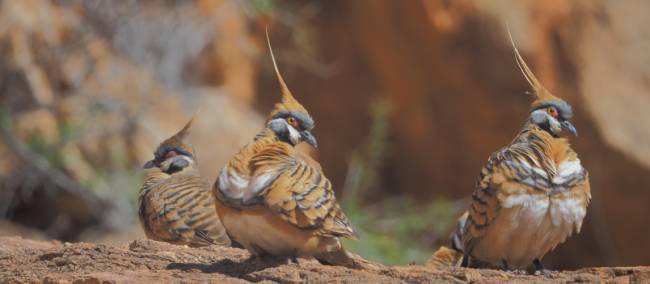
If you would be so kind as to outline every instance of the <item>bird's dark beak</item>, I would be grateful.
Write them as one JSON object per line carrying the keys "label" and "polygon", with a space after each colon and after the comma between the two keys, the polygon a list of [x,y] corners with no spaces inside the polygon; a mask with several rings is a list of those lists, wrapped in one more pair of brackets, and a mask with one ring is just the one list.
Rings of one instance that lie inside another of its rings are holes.
{"label": "bird's dark beak", "polygon": [[562,128],[568,131],[575,136],[578,136],[577,131],[575,127],[570,121],[566,120],[562,122],[561,121]]}
{"label": "bird's dark beak", "polygon": [[155,163],[154,160],[149,160],[151,161],[147,161],[143,166],[144,169],[147,169],[155,167]]}
{"label": "bird's dark beak", "polygon": [[306,130],[301,132],[301,135],[304,141],[305,141],[314,147],[317,148],[317,141],[310,131]]}

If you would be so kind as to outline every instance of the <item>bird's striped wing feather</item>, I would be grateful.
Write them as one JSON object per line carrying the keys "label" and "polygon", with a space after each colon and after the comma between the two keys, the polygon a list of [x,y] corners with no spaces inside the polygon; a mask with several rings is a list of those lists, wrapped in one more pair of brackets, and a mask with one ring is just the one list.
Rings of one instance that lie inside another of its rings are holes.
{"label": "bird's striped wing feather", "polygon": [[310,160],[304,160],[304,156],[287,154],[286,148],[278,147],[268,147],[251,159],[251,167],[253,175],[252,180],[260,180],[267,188],[259,191],[264,197],[264,202],[271,210],[296,227],[306,230],[314,230],[321,235],[330,236],[340,236],[356,240],[357,236],[351,227],[347,217],[343,212],[337,202],[330,182],[324,175],[319,168],[312,165],[316,161]]}
{"label": "bird's striped wing feather", "polygon": [[140,204],[146,208],[141,208],[141,215],[147,229],[160,240],[176,243],[200,246],[215,244],[228,245],[230,242],[218,217],[215,210],[211,191],[198,175],[186,174],[171,175],[170,177],[158,183],[141,198],[146,199]]}
{"label": "bird's striped wing feather", "polygon": [[525,194],[531,195],[540,194],[544,194],[544,188],[548,187],[547,179],[542,172],[534,169],[526,159],[526,155],[521,155],[517,149],[504,148],[490,157],[486,166],[482,168],[475,190],[472,195],[472,200],[464,232],[462,237],[464,245],[465,253],[470,253],[476,241],[480,240],[484,236],[489,225],[498,217],[499,211],[510,195]]}

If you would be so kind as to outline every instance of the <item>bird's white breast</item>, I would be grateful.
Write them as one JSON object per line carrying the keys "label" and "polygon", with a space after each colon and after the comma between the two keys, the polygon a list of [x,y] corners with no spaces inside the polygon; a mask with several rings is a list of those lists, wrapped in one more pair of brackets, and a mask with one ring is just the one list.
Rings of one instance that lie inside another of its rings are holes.
{"label": "bird's white breast", "polygon": [[584,169],[581,164],[579,159],[574,159],[576,160],[566,161],[562,162],[558,167],[558,174],[553,178],[552,182],[555,184],[561,184],[565,182],[575,175],[580,174],[584,171]]}
{"label": "bird's white breast", "polygon": [[[543,192],[536,192],[529,194],[506,189],[508,196],[504,198],[496,220],[490,226],[486,235],[475,251],[480,259],[498,264],[505,259],[514,267],[524,267],[528,265],[536,258],[542,257],[574,232],[578,232],[586,213],[586,206],[584,202],[584,197],[569,191],[556,194],[547,194]],[[562,182],[584,170],[578,160],[564,162],[558,166],[558,173],[552,182]]]}
{"label": "bird's white breast", "polygon": [[[578,196],[568,194],[546,195],[538,193],[530,194],[521,193],[517,194],[512,193],[508,196],[501,205],[503,208],[512,208],[521,205],[523,212],[521,213],[535,223],[541,218],[551,218],[552,224],[557,225],[565,223],[569,223],[576,224],[578,230],[586,213],[586,209],[583,203],[583,198]],[[553,179],[553,184],[560,184],[565,182],[573,176],[584,171],[579,159],[562,162],[558,167],[558,173]]]}

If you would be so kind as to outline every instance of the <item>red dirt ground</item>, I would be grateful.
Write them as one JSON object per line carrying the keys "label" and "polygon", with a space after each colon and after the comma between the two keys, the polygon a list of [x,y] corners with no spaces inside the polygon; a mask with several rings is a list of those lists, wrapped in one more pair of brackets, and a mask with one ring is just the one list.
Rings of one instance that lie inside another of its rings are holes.
{"label": "red dirt ground", "polygon": [[518,282],[553,283],[586,282],[639,283],[650,282],[650,267],[587,268],[576,271],[567,271],[545,276],[521,275],[500,271],[457,268],[431,269],[419,265],[392,267],[369,263],[362,269],[356,270],[340,267],[324,266],[313,260],[300,259],[298,264],[274,263],[265,263],[249,260],[250,256],[245,250],[213,246],[205,248],[191,248],[146,240],[137,240],[121,247],[87,243],[63,244],[57,241],[39,241],[13,237],[0,237],[0,283],[192,283],[325,283],[461,283],[472,282],[487,283]]}

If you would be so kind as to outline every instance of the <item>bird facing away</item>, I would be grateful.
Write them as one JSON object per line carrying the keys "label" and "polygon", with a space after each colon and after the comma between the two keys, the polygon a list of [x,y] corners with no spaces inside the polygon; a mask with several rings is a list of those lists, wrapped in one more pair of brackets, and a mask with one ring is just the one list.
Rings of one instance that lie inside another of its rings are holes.
{"label": "bird facing away", "polygon": [[211,187],[201,179],[198,171],[196,157],[193,148],[187,141],[192,121],[191,119],[181,131],[161,143],[154,153],[154,158],[145,164],[146,174],[144,182],[139,193],[139,217],[143,228],[147,237],[154,240],[194,247],[199,247],[214,244],[229,246],[230,241],[215,211]]}
{"label": "bird facing away", "polygon": [[469,214],[460,237],[464,254],[463,266],[469,266],[474,260],[500,266],[507,270],[512,269],[524,268],[532,263],[537,271],[545,271],[541,262],[542,257],[568,238],[574,232],[579,233],[591,195],[588,175],[567,139],[560,136],[564,130],[576,135],[576,130],[570,121],[573,115],[571,107],[568,103],[552,94],[544,88],[524,61],[510,36],[517,63],[524,76],[533,89],[536,98],[532,104],[531,112],[522,129],[511,144],[492,154],[481,171],[472,198]]}
{"label": "bird facing away", "polygon": [[282,90],[282,101],[277,103],[267,119],[266,127],[258,133],[252,142],[242,148],[222,170],[213,187],[217,211],[230,237],[249,251],[255,257],[289,258],[295,261],[297,257],[314,257],[324,264],[350,266],[357,265],[349,253],[342,247],[339,237],[354,239],[358,238],[346,216],[337,202],[330,182],[323,173],[319,164],[314,160],[297,152],[294,146],[304,141],[316,147],[316,140],[311,131],[314,126],[314,121],[307,111],[292,95],[279,72],[269,43],[269,48],[276,74]]}

